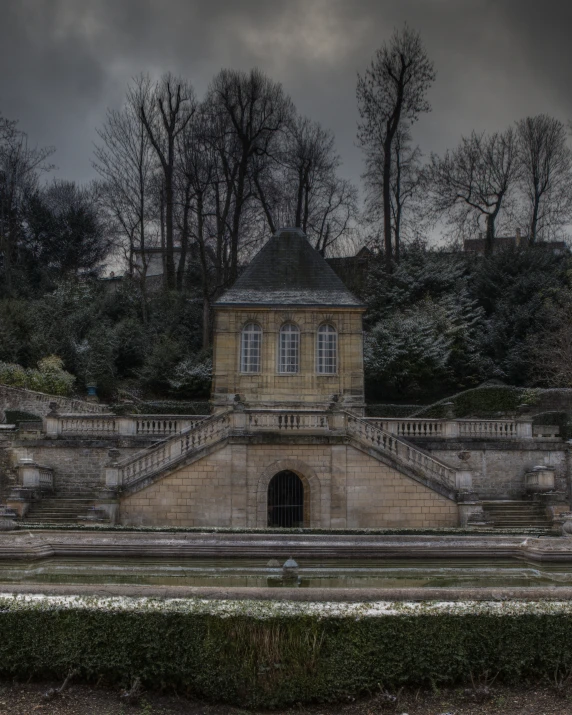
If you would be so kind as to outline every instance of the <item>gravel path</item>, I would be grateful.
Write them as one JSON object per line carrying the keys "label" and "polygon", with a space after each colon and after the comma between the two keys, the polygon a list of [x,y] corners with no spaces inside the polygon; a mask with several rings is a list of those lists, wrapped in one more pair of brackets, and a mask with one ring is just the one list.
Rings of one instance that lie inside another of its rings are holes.
{"label": "gravel path", "polygon": [[[436,692],[424,690],[401,692],[397,705],[381,694],[355,701],[326,705],[299,706],[286,710],[274,711],[274,715],[386,715],[509,715],[570,715],[572,711],[572,687],[559,691],[548,685],[527,685],[516,687],[494,685],[486,702],[475,702],[472,692],[460,688],[443,690]],[[51,715],[247,715],[247,710],[189,700],[176,694],[164,695],[144,692],[138,704],[132,705],[120,700],[120,689],[73,684],[62,694],[48,701],[42,697],[51,688],[58,688],[62,683],[46,683],[13,684],[0,681],[0,715],[30,715],[37,713]]]}

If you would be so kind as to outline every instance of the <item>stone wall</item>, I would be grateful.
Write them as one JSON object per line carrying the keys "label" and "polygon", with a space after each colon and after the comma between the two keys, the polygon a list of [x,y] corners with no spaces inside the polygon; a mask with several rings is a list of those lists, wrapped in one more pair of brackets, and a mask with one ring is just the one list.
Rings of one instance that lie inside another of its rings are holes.
{"label": "stone wall", "polygon": [[455,503],[349,445],[289,445],[287,449],[283,445],[231,443],[193,463],[178,470],[140,491],[123,497],[120,507],[120,523],[138,525],[202,527],[207,526],[262,527],[267,526],[267,489],[271,478],[281,470],[295,471],[303,481],[305,494],[304,509],[306,526],[317,528],[368,528],[454,526],[458,524],[458,509]]}
{"label": "stone wall", "polygon": [[[352,309],[298,309],[293,310],[261,309],[220,309],[216,311],[214,338],[213,403],[220,408],[230,402],[236,393],[251,406],[277,406],[284,404],[304,406],[318,405],[327,406],[335,393],[343,404],[364,406],[362,310]],[[279,374],[277,367],[278,340],[280,327],[287,322],[292,322],[300,328],[300,364],[298,374]],[[316,370],[316,349],[317,331],[320,325],[326,322],[334,326],[338,336],[338,371],[332,375],[317,375]],[[240,345],[242,328],[249,322],[256,322],[262,328],[261,369],[259,374],[240,374]]]}
{"label": "stone wall", "polygon": [[517,440],[509,442],[496,442],[464,441],[423,443],[424,448],[429,450],[432,455],[445,461],[457,469],[470,471],[472,475],[473,490],[483,499],[521,499],[525,495],[524,484],[524,473],[539,465],[555,466],[555,489],[568,495],[567,445],[561,441]]}
{"label": "stone wall", "polygon": [[92,495],[103,487],[105,482],[104,467],[109,461],[108,451],[112,448],[120,448],[120,460],[140,450],[144,445],[130,441],[129,447],[119,440],[73,440],[21,440],[13,443],[9,452],[13,463],[20,457],[30,457],[40,465],[54,469],[54,488],[57,495],[62,496],[76,494]]}
{"label": "stone wall", "polygon": [[36,415],[40,418],[46,416],[50,410],[49,403],[57,402],[59,411],[75,413],[105,413],[110,409],[105,405],[37,392],[24,389],[0,385],[0,422],[2,413],[8,410],[14,410],[26,412]]}

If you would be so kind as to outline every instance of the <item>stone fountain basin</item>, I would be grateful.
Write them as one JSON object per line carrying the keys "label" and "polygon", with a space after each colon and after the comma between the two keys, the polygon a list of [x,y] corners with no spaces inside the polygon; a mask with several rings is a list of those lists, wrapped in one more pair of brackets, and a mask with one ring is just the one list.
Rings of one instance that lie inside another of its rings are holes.
{"label": "stone fountain basin", "polygon": [[[0,592],[9,593],[140,595],[161,597],[242,598],[316,601],[523,599],[553,598],[572,600],[572,538],[491,535],[384,535],[240,533],[96,532],[36,530],[4,533],[0,537]],[[292,554],[300,566],[297,582],[281,582],[281,568],[267,566],[269,559],[284,561]],[[172,577],[179,572],[184,578]]]}

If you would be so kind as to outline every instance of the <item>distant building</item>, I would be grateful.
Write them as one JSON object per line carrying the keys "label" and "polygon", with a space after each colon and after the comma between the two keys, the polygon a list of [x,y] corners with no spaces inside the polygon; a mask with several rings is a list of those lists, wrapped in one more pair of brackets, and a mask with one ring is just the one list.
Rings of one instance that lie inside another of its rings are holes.
{"label": "distant building", "polygon": [[[520,248],[524,248],[529,245],[528,236],[521,235],[520,229],[517,229],[514,236],[495,236],[493,243],[493,252],[497,252],[507,250],[514,250]],[[464,252],[481,255],[485,255],[486,237],[481,233],[478,239],[468,239],[464,240]],[[564,254],[567,249],[565,241],[540,241],[534,244],[534,245],[542,249],[549,250],[557,254]]]}

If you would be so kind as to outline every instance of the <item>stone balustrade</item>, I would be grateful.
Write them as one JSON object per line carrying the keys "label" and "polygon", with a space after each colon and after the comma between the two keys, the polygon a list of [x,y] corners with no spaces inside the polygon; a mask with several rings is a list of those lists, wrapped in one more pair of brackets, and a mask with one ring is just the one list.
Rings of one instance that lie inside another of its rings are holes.
{"label": "stone balustrade", "polygon": [[427,452],[418,448],[411,444],[400,439],[395,435],[382,429],[371,421],[361,419],[346,413],[347,430],[349,434],[396,459],[415,471],[419,471],[450,489],[457,489],[457,470],[431,455]]}
{"label": "stone balustrade", "polygon": [[122,461],[112,461],[106,468],[106,486],[113,488],[127,485],[160,471],[167,469],[178,462],[188,454],[217,442],[229,435],[232,430],[231,412],[217,414],[196,423],[179,434],[169,437],[150,447]]}
{"label": "stone balustrade", "polygon": [[[119,416],[112,414],[57,414],[44,417],[44,429],[48,437],[83,436],[87,437],[146,436],[166,437],[186,432],[206,420],[208,416],[150,415],[133,415]],[[529,439],[533,437],[547,437],[536,429],[534,433],[530,420],[435,419],[403,419],[365,418],[364,421],[388,433],[404,438],[465,439],[469,438],[490,439]],[[336,428],[334,413],[315,411],[245,410],[246,422],[243,428],[255,431],[273,430],[284,431],[329,431]],[[557,437],[558,428],[552,428],[550,436]]]}
{"label": "stone balustrade", "polygon": [[192,428],[208,416],[155,415],[133,415],[119,416],[112,414],[101,415],[81,414],[57,414],[44,417],[44,431],[48,437],[77,437],[150,436],[164,437],[181,433]]}
{"label": "stone balustrade", "polygon": [[281,431],[326,431],[331,429],[331,416],[323,411],[276,411],[272,410],[252,411],[246,411],[246,428],[251,431],[272,431],[276,430]]}
{"label": "stone balustrade", "polygon": [[384,430],[372,422],[342,411],[327,413],[316,411],[230,410],[212,416],[176,435],[165,439],[155,445],[121,461],[112,460],[106,469],[106,485],[111,488],[125,486],[171,467],[188,455],[232,435],[254,434],[260,432],[305,432],[309,434],[346,434],[353,437],[368,447],[372,447],[428,478],[438,482],[450,490],[458,487],[456,470],[423,450]]}
{"label": "stone balustrade", "polygon": [[490,439],[529,439],[533,437],[532,425],[530,420],[521,420],[499,419],[495,420],[475,419],[399,419],[369,418],[368,421],[376,425],[381,429],[397,436],[409,438],[465,439],[469,438]]}

